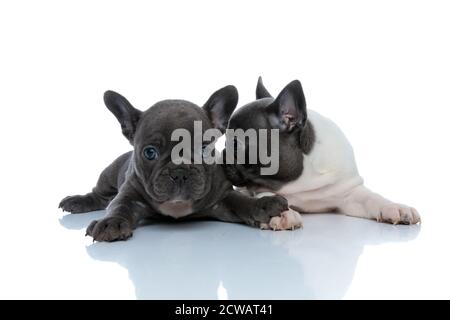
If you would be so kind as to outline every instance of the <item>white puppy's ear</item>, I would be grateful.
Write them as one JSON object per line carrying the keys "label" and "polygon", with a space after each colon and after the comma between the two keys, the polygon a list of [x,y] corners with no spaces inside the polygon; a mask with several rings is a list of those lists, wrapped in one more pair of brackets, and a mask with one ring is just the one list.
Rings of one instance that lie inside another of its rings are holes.
{"label": "white puppy's ear", "polygon": [[127,99],[121,95],[113,91],[106,91],[104,94],[104,102],[108,109],[112,112],[119,122],[121,126],[123,135],[129,140],[132,145],[138,122],[142,113],[140,110],[135,109]]}
{"label": "white puppy's ear", "polygon": [[269,112],[269,118],[272,125],[273,126],[280,129],[280,131],[285,131],[289,132],[297,128],[302,128],[305,126],[307,118],[306,103],[302,87],[300,81],[294,80],[287,85],[276,98],[274,102],[267,107],[267,112]]}
{"label": "white puppy's ear", "polygon": [[238,102],[238,92],[235,86],[230,85],[220,89],[211,95],[207,102],[204,104],[203,108],[206,112],[214,127],[218,129],[223,133],[224,133],[231,115],[236,107]]}
{"label": "white puppy's ear", "polygon": [[265,87],[262,80],[262,79],[261,75],[258,79],[256,90],[256,99],[269,98],[269,97],[271,98],[272,96]]}

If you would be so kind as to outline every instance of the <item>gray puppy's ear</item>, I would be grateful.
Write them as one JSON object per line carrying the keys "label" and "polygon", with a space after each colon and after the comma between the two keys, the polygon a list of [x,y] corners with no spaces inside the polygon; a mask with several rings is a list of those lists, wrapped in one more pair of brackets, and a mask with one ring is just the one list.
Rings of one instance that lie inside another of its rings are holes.
{"label": "gray puppy's ear", "polygon": [[280,131],[285,131],[289,132],[296,128],[302,128],[305,126],[307,118],[306,103],[302,87],[300,81],[294,80],[287,85],[281,92],[272,104],[267,107],[267,111],[269,112],[269,117],[271,124],[275,127],[280,129]]}
{"label": "gray puppy's ear", "polygon": [[106,91],[104,94],[104,102],[108,109],[112,112],[119,122],[121,126],[123,135],[129,140],[132,145],[138,122],[142,113],[140,110],[135,109],[127,99],[121,95],[113,91]]}
{"label": "gray puppy's ear", "polygon": [[256,99],[259,99],[272,97],[272,96],[265,87],[262,80],[262,79],[261,75],[258,79],[256,90]]}
{"label": "gray puppy's ear", "polygon": [[231,85],[228,85],[212,94],[208,101],[204,104],[203,108],[206,112],[214,127],[218,129],[223,133],[224,133],[231,115],[236,107],[238,102],[238,93],[237,88]]}

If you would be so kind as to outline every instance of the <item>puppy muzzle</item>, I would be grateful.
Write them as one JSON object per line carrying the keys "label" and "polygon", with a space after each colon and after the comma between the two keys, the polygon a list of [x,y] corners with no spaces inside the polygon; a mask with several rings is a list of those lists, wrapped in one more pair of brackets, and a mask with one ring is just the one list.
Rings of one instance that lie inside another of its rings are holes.
{"label": "puppy muzzle", "polygon": [[154,193],[158,198],[159,201],[187,201],[192,200],[194,201],[200,199],[204,196],[204,192],[206,188],[207,179],[206,172],[202,167],[191,165],[178,165],[170,164],[163,168],[154,181],[153,188]]}

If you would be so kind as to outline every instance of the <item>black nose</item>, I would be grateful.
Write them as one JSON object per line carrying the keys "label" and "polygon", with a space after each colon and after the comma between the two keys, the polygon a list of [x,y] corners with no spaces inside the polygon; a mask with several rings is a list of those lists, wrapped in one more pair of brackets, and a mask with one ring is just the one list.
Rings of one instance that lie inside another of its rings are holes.
{"label": "black nose", "polygon": [[177,169],[172,169],[170,173],[170,176],[172,180],[179,183],[184,183],[187,179],[188,181],[188,174],[186,170],[181,168],[175,168]]}

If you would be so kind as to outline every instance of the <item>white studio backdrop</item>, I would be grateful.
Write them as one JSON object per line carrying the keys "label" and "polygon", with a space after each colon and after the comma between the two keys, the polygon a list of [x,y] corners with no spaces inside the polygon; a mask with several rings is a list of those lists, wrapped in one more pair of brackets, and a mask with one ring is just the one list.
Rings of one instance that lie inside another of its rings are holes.
{"label": "white studio backdrop", "polygon": [[[212,92],[228,84],[234,84],[239,90],[241,105],[253,100],[257,77],[261,75],[269,91],[276,95],[290,80],[298,79],[302,82],[308,106],[335,121],[344,131],[353,145],[361,174],[369,187],[394,200],[416,206],[425,222],[433,223],[436,241],[444,241],[446,226],[438,221],[448,221],[449,142],[450,72],[450,3],[446,1],[322,1],[17,1],[0,1],[0,71],[1,117],[0,136],[2,148],[1,165],[2,231],[0,235],[2,250],[11,263],[2,264],[0,277],[11,296],[21,296],[15,289],[22,282],[51,277],[54,283],[42,280],[41,286],[30,288],[29,295],[53,296],[49,291],[58,288],[57,281],[70,281],[58,266],[78,248],[67,248],[59,241],[67,230],[49,231],[61,215],[57,208],[60,199],[69,194],[88,192],[94,185],[101,170],[120,154],[132,148],[121,134],[119,124],[102,103],[103,91],[111,89],[123,94],[137,107],[143,109],[160,100],[171,98],[187,99],[201,106]],[[51,252],[41,248],[51,245]]]}

